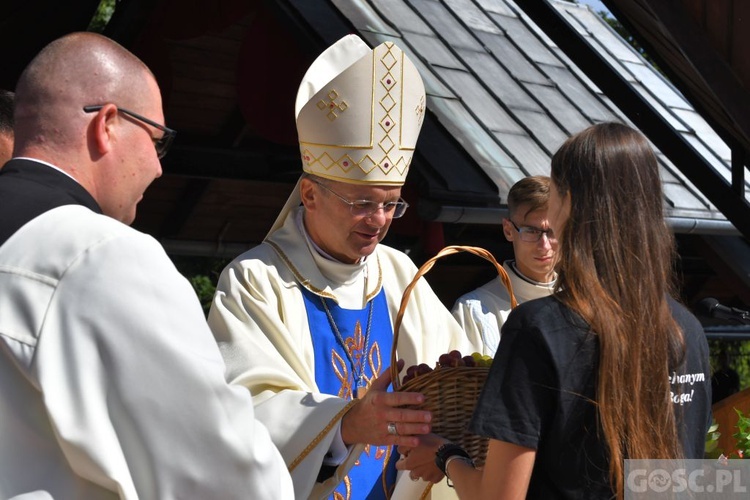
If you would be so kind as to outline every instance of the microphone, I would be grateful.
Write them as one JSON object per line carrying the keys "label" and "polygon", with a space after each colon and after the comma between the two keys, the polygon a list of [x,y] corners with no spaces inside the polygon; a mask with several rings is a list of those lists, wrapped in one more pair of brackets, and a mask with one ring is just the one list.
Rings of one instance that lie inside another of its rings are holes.
{"label": "microphone", "polygon": [[714,318],[737,322],[741,324],[750,324],[750,312],[740,309],[721,305],[716,298],[707,297],[698,302],[696,306],[696,311],[702,315]]}

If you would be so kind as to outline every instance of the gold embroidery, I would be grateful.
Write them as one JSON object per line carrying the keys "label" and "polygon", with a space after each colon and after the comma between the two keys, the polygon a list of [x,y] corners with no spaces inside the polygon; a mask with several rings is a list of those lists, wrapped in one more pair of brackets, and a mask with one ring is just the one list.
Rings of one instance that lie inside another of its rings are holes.
{"label": "gold embroidery", "polygon": [[416,114],[418,118],[418,122],[420,127],[421,127],[424,116],[425,106],[425,99],[423,95],[420,99],[420,103],[419,104],[415,109]]}
{"label": "gold embroidery", "polygon": [[[380,58],[380,63],[385,69],[385,75],[380,79],[380,83],[385,92],[378,102],[382,112],[382,116],[378,121],[386,133],[378,144],[384,155],[378,166],[387,174],[393,168],[397,168],[389,155],[395,144],[389,135],[394,128],[396,121],[390,113],[396,106],[397,102],[391,94],[393,90],[398,88],[399,82],[391,71],[398,62],[397,58],[392,53],[393,45],[386,44],[388,51]],[[408,168],[410,162],[406,161],[406,167]],[[397,159],[397,164],[404,158]],[[404,170],[398,170],[403,174]]]}
{"label": "gold embroidery", "polygon": [[[376,460],[380,460],[384,455],[387,451],[388,445],[380,446],[375,445],[374,448],[375,448],[374,457]],[[373,445],[366,444],[363,450],[362,455],[372,456],[371,452]],[[360,463],[357,460],[356,464]]]}
{"label": "gold embroidery", "polygon": [[[366,386],[369,389],[376,375],[380,373],[380,369],[382,365],[382,360],[378,342],[374,342],[370,348],[365,359],[362,359],[362,351],[364,348],[364,338],[362,334],[361,324],[358,320],[355,325],[354,332],[352,336],[346,338],[345,342],[357,363],[367,363],[371,369],[372,377],[365,376]],[[385,459],[383,466],[383,474],[385,474],[387,464],[390,454],[388,446],[374,446],[374,457],[373,454],[373,445],[367,444],[364,448],[362,454],[378,460]],[[352,397],[352,390],[351,381],[347,378],[345,382],[339,375],[339,371],[336,364],[334,364],[334,370],[342,383],[342,387],[339,392],[340,398],[342,393],[346,392],[348,399]],[[332,352],[336,359],[343,363],[342,357],[333,351]],[[351,484],[347,482],[347,495],[349,495]],[[355,463],[355,467],[361,463],[359,459]],[[347,474],[345,481],[350,478]]]}
{"label": "gold embroidery", "polygon": [[[320,296],[329,298],[336,299],[334,295],[312,285],[309,279],[304,277],[298,269],[293,264],[278,244],[268,239],[264,241],[270,245],[294,275],[299,284]],[[367,295],[365,299],[367,303],[374,298],[380,290],[382,285],[382,268],[379,256],[376,251],[376,259],[378,275],[376,286]]]}
{"label": "gold embroidery", "polygon": [[[382,285],[382,269],[380,261],[379,254],[376,253],[376,260],[378,271],[378,278],[376,286],[373,288],[372,292],[367,295],[366,300],[368,302],[374,298],[380,290]],[[375,373],[377,372],[372,372]]]}
{"label": "gold embroidery", "polygon": [[[385,492],[389,491],[386,485],[387,477],[387,469],[391,454],[391,447],[386,445],[381,446],[375,446],[375,459],[378,460],[384,459],[382,467],[381,479],[383,486]],[[345,476],[344,483],[346,486],[346,498],[350,498],[351,492],[351,480],[348,474]],[[367,444],[364,448],[360,456],[371,456],[371,445]],[[334,498],[345,498],[339,493],[334,492]],[[355,462],[354,467],[359,466],[361,462],[358,458]],[[386,494],[386,498],[390,498],[390,494]]]}
{"label": "gold embroidery", "polygon": [[386,456],[383,462],[383,467],[382,471],[381,478],[383,489],[386,493],[386,498],[390,498],[392,493],[395,488],[395,483],[389,488],[387,484],[387,476],[386,472],[388,463],[390,460],[392,449],[391,447],[386,447]]}
{"label": "gold embroidery", "polygon": [[[344,339],[344,344],[351,354],[354,364],[354,372],[362,373],[363,378],[366,383],[365,386],[368,390],[376,375],[380,373],[382,365],[382,359],[378,341],[374,342],[363,360],[363,353],[365,338],[362,333],[361,323],[357,321],[355,326],[353,335]],[[331,359],[334,372],[342,385],[337,396],[349,399],[353,397],[353,382],[350,378],[345,360],[337,353],[335,349],[331,349]],[[363,366],[365,363],[369,366],[370,370],[373,375],[368,377],[365,373]]]}
{"label": "gold embroidery", "polygon": [[352,399],[353,395],[352,389],[347,362],[338,353],[335,349],[331,349],[331,361],[333,368],[333,370],[341,385],[339,390],[337,396],[344,399]]}
{"label": "gold embroidery", "polygon": [[329,101],[321,100],[317,103],[317,107],[322,111],[328,111],[326,117],[332,122],[339,118],[335,111],[338,110],[343,113],[348,107],[348,104],[343,99],[340,103],[336,103],[336,100],[339,96],[336,90],[330,90],[327,96]]}
{"label": "gold embroidery", "polygon": [[[405,54],[401,54],[402,60],[401,65],[394,52],[399,50],[393,43],[384,43],[385,50],[377,61],[373,57],[373,75],[379,75],[378,84],[372,87],[373,96],[372,123],[378,123],[384,133],[377,144],[380,154],[372,150],[372,137],[373,131],[371,127],[371,140],[369,145],[341,144],[321,144],[300,140],[301,155],[309,170],[321,169],[326,173],[339,170],[347,174],[357,167],[367,177],[378,168],[386,177],[396,171],[400,183],[410,167],[414,148],[403,145],[402,134],[403,111],[400,104],[403,99],[403,67]],[[326,99],[318,100],[317,107],[322,111],[328,111],[327,117],[332,123],[348,106],[345,101],[337,102],[340,96],[335,90],[330,90]],[[424,108],[424,96],[420,105],[416,109],[416,114],[420,127]],[[363,154],[360,158],[352,157],[353,150],[364,149]],[[339,155],[333,151],[337,149],[348,150]]]}
{"label": "gold embroidery", "polygon": [[[314,153],[306,148],[301,149],[302,156],[306,164],[312,168],[317,164],[324,169],[326,173],[332,170],[338,169],[345,172],[350,172],[355,166],[366,174],[370,174],[374,169],[379,169],[386,174],[395,169],[400,175],[404,175],[409,168],[412,158],[402,153],[398,153],[395,161],[386,154],[380,158],[375,158],[369,154],[366,154],[358,160],[345,153],[338,158],[334,158],[327,151],[323,151],[317,158]],[[381,143],[381,149],[388,146],[383,141],[390,140],[387,136]]]}
{"label": "gold embroidery", "polygon": [[[368,359],[367,360],[372,374],[376,374],[380,373],[381,368],[382,364],[382,360],[380,354],[379,344],[375,341],[368,355]],[[373,381],[374,376],[368,379],[368,388]]]}
{"label": "gold embroidery", "polygon": [[364,364],[362,359],[364,353],[362,352],[365,348],[365,339],[362,333],[361,323],[356,320],[353,336],[351,337],[347,337],[344,341],[345,347],[351,354],[354,365],[361,371]]}
{"label": "gold embroidery", "polygon": [[311,284],[310,280],[306,278],[298,271],[289,258],[288,258],[279,245],[274,242],[267,239],[264,241],[271,246],[294,275],[299,284],[307,288],[314,293],[320,296],[336,299],[334,295],[323,290],[315,287]]}
{"label": "gold embroidery", "polygon": [[[343,384],[338,396],[351,401],[343,408],[289,466],[288,471],[292,472],[331,429],[355,403],[355,400],[351,400],[353,396],[352,387],[349,377],[347,365],[338,353],[332,352],[332,364],[337,377]],[[269,240],[265,240],[273,249],[291,271],[300,285],[305,287],[318,295],[335,299],[333,295],[313,286],[309,279],[305,278],[293,264],[278,244]],[[382,364],[381,355],[378,342],[374,342],[370,348],[366,360],[373,374],[379,374]],[[385,473],[391,452],[389,447],[376,447],[375,455],[377,459],[384,456],[382,478],[384,490],[388,490],[385,485],[386,480]],[[366,297],[367,302],[373,299],[379,292],[382,286],[382,268],[379,256],[376,252],[376,260],[378,273],[377,284]],[[352,491],[351,480],[348,475],[343,479],[346,489],[346,497],[334,491],[334,499],[350,500]],[[366,384],[368,388],[372,383],[374,377],[366,377]],[[370,456],[370,448],[368,444],[362,452]],[[351,345],[356,345],[356,341],[351,338],[347,338]],[[359,335],[361,339],[361,326],[358,322]],[[359,466],[359,459],[354,463]],[[355,338],[357,328],[355,326]]]}
{"label": "gold embroidery", "polygon": [[347,403],[329,422],[326,426],[288,466],[289,473],[293,472],[296,468],[322,440],[331,430],[337,422],[339,422],[345,413],[349,411],[354,404],[356,404],[356,400],[352,400]]}
{"label": "gold embroidery", "polygon": [[[297,119],[300,149],[305,172],[331,178],[342,177],[356,183],[402,185],[412,162],[415,144],[424,119],[425,90],[418,70],[403,51],[392,42],[385,42],[373,49],[369,57],[363,57],[311,98],[310,105],[303,107]],[[351,78],[348,72],[355,67],[363,72],[360,77]],[[352,108],[352,114],[341,111],[342,103]],[[421,98],[423,106],[417,105]]]}
{"label": "gold embroidery", "polygon": [[344,478],[343,482],[345,486],[345,496],[338,492],[334,492],[333,496],[335,500],[350,500],[352,491],[351,490],[351,480],[348,475]]}

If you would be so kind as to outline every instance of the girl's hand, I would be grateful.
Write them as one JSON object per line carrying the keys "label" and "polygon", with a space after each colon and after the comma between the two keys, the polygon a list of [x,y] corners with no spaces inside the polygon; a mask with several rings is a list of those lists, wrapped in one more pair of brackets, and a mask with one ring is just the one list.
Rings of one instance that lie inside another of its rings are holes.
{"label": "girl's hand", "polygon": [[435,454],[438,448],[443,444],[450,441],[434,434],[426,434],[419,437],[419,446],[413,447],[399,446],[397,450],[401,455],[401,459],[396,464],[396,469],[410,471],[409,473],[412,480],[422,479],[422,480],[434,483],[441,481],[444,475],[435,464]]}

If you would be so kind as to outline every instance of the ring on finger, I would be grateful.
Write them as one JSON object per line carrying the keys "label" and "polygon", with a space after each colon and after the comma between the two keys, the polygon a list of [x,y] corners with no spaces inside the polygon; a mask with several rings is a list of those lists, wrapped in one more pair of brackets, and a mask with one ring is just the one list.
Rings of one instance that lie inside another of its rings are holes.
{"label": "ring on finger", "polygon": [[410,479],[415,482],[419,481],[421,479],[417,476],[418,477],[413,476],[410,472]]}
{"label": "ring on finger", "polygon": [[395,422],[389,422],[387,425],[387,431],[390,435],[394,435],[395,436],[399,435],[396,426]]}

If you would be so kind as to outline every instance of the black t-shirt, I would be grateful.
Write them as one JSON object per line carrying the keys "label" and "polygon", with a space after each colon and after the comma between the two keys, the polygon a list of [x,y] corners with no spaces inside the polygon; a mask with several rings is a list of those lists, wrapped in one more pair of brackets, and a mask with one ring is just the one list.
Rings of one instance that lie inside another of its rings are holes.
{"label": "black t-shirt", "polygon": [[[598,337],[592,334],[584,321],[552,296],[520,304],[510,315],[503,327],[501,341],[470,426],[473,433],[537,450],[536,457],[527,497],[544,499],[565,498],[609,498],[614,495],[608,479],[608,457],[598,428],[595,404],[599,354]],[[711,421],[711,396],[708,346],[701,326],[695,317],[670,298],[671,313],[684,331],[687,349],[685,364],[669,375],[681,429],[680,434],[686,458],[703,458],[706,433]]]}

